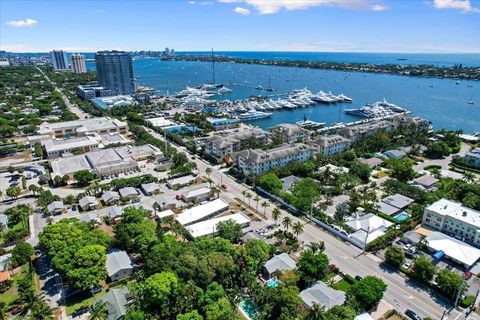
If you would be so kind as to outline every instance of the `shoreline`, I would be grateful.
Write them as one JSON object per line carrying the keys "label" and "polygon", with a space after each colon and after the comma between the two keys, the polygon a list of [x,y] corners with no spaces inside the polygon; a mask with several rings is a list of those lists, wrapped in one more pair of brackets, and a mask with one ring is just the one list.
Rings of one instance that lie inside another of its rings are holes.
{"label": "shoreline", "polygon": [[293,60],[257,59],[249,58],[242,58],[214,55],[185,54],[186,55],[166,56],[159,58],[164,61],[186,61],[209,62],[248,64],[264,65],[286,67],[315,69],[332,70],[347,72],[379,73],[424,78],[431,78],[461,80],[480,80],[480,67],[463,67],[461,64],[456,66],[451,67],[428,65],[379,64],[363,63],[331,62],[315,61]]}

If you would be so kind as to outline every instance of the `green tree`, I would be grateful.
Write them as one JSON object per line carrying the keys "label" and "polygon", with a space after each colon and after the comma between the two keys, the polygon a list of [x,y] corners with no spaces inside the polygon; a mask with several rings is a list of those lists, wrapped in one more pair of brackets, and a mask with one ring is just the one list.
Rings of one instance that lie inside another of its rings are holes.
{"label": "green tree", "polygon": [[436,277],[436,281],[438,284],[439,291],[444,295],[449,298],[454,299],[462,281],[462,276],[450,270],[446,269],[441,269],[438,273]]}
{"label": "green tree", "polygon": [[255,202],[256,200],[256,211],[258,212],[259,201],[262,199],[256,194],[255,195],[253,199]]}
{"label": "green tree", "polygon": [[436,268],[426,256],[421,255],[414,259],[414,270],[415,270],[413,274],[416,279],[420,281],[425,283],[429,283],[433,278],[435,274],[436,270]]}
{"label": "green tree", "polygon": [[285,216],[282,221],[282,223],[283,227],[286,229],[287,233],[289,229],[292,225],[292,220],[289,216]]}
{"label": "green tree", "polygon": [[34,251],[33,247],[28,243],[23,241],[18,243],[17,243],[12,251],[12,255],[11,260],[14,267],[16,267],[24,264],[30,261],[30,259],[34,252]]}
{"label": "green tree", "polygon": [[75,253],[74,258],[75,259],[74,268],[68,271],[67,274],[76,287],[82,290],[92,289],[102,280],[106,279],[106,270],[105,266],[106,260],[106,250],[104,246],[93,244],[95,245],[88,245],[80,249]]}
{"label": "green tree", "polygon": [[148,310],[155,312],[162,318],[166,319],[172,317],[172,309],[173,307],[172,302],[178,288],[179,282],[177,276],[171,272],[167,271],[165,272],[157,273],[147,278],[144,282],[139,285],[139,297],[142,302],[142,306]]}
{"label": "green tree", "polygon": [[301,273],[301,280],[304,285],[310,285],[315,283],[326,275],[329,262],[328,257],[324,253],[320,252],[316,252],[310,248],[302,252],[300,259],[297,264],[297,268]]}
{"label": "green tree", "polygon": [[22,175],[21,180],[22,185],[22,189],[25,190],[27,189],[27,184],[26,177]]}
{"label": "green tree", "polygon": [[74,173],[74,178],[78,183],[81,186],[86,186],[90,184],[94,179],[95,177],[93,173],[92,173],[88,170],[80,170]]}
{"label": "green tree", "polygon": [[261,204],[261,207],[264,209],[263,214],[264,218],[266,218],[266,210],[270,205],[267,201],[263,201]]}
{"label": "green tree", "polygon": [[350,168],[349,173],[357,177],[364,182],[368,182],[370,177],[371,171],[371,169],[369,165],[361,163],[357,161],[356,161],[354,162],[353,162]]}
{"label": "green tree", "polygon": [[28,186],[28,190],[32,192],[34,195],[41,190],[41,187],[40,187],[36,185],[32,184]]}
{"label": "green tree", "polygon": [[187,313],[177,315],[176,320],[203,320],[203,317],[199,314],[197,310],[193,310]]}
{"label": "green tree", "polygon": [[408,159],[404,159],[400,160],[396,159],[389,159],[388,161],[387,159],[389,169],[391,170],[391,176],[403,182],[407,182],[415,177],[415,172],[412,167],[412,160]]}
{"label": "green tree", "polygon": [[241,318],[228,300],[227,298],[221,298],[216,302],[205,307],[206,320],[240,320]]}
{"label": "green tree", "polygon": [[21,188],[17,186],[13,186],[15,187],[11,187],[7,188],[6,193],[6,195],[12,198],[16,199],[21,193]]}
{"label": "green tree", "polygon": [[387,289],[387,285],[380,279],[374,276],[367,276],[360,281],[357,281],[350,289],[350,294],[354,296],[359,304],[364,308],[368,308],[377,304],[383,297],[384,293]]}
{"label": "green tree", "polygon": [[172,158],[172,160],[174,164],[175,167],[179,167],[185,165],[188,161],[188,159],[185,153],[181,152],[177,152]]}
{"label": "green tree", "polygon": [[396,268],[400,268],[403,264],[405,260],[405,257],[403,249],[397,246],[391,246],[386,249],[385,256],[385,262],[392,266]]}
{"label": "green tree", "polygon": [[34,303],[32,307],[31,312],[30,318],[33,320],[52,320],[56,318],[53,315],[53,310],[45,301],[41,300],[39,300]]}
{"label": "green tree", "polygon": [[293,225],[292,230],[293,228],[293,232],[297,237],[298,238],[301,233],[302,233],[304,229],[302,223],[299,221],[298,221]]}
{"label": "green tree", "polygon": [[228,240],[232,242],[233,243],[238,243],[243,235],[242,228],[242,226],[234,221],[235,220],[229,220],[220,222],[217,226],[218,233],[220,237]]}
{"label": "green tree", "polygon": [[282,184],[282,182],[275,173],[267,173],[263,175],[262,175],[259,180],[259,186],[266,191],[271,193],[282,189],[283,182]]}
{"label": "green tree", "polygon": [[272,218],[274,221],[276,226],[277,224],[278,226],[278,222],[281,217],[281,213],[280,208],[279,210],[276,206],[272,211]]}
{"label": "green tree", "polygon": [[444,142],[442,141],[438,141],[436,142],[432,142],[427,145],[427,148],[425,152],[426,156],[432,159],[439,159],[449,155],[450,153],[450,149],[448,145]]}
{"label": "green tree", "polygon": [[106,302],[100,301],[96,301],[91,307],[89,312],[90,314],[88,319],[91,320],[103,320],[107,319],[107,307]]}

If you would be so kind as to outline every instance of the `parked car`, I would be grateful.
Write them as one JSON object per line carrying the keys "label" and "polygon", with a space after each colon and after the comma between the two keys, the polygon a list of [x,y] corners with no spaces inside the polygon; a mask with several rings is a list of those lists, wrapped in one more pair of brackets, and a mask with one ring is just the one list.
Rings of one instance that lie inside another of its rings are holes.
{"label": "parked car", "polygon": [[406,310],[405,315],[407,315],[410,319],[415,320],[422,320],[422,318],[412,310]]}
{"label": "parked car", "polygon": [[23,311],[23,306],[19,305],[15,306],[11,311],[11,314],[14,315],[16,315]]}
{"label": "parked car", "polygon": [[472,276],[472,272],[468,271],[466,273],[465,271],[464,278],[466,280],[467,280],[471,278]]}
{"label": "parked car", "polygon": [[403,265],[403,269],[404,268],[408,270],[412,268],[413,267],[413,263],[411,262],[407,262]]}
{"label": "parked car", "polygon": [[404,251],[408,251],[412,248],[412,244],[406,244],[403,248]]}
{"label": "parked car", "polygon": [[222,189],[227,190],[227,185],[223,184],[221,185]]}
{"label": "parked car", "polygon": [[72,318],[74,318],[86,313],[90,310],[89,309],[88,307],[82,307],[76,310],[72,313]]}
{"label": "parked car", "polygon": [[363,279],[363,277],[359,275],[356,275],[355,278],[355,280],[360,281],[364,280]]}

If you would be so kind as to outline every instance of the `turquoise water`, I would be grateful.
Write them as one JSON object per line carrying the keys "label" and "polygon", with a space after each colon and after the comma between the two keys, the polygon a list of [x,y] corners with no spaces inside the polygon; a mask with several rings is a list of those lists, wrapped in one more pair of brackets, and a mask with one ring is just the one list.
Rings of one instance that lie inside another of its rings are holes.
{"label": "turquoise water", "polygon": [[279,286],[280,282],[281,281],[274,279],[276,280],[268,280],[265,285],[268,287],[273,288],[275,288]]}
{"label": "turquoise water", "polygon": [[239,304],[242,310],[252,319],[258,314],[258,308],[254,302],[250,300],[241,300]]}
{"label": "turquoise water", "polygon": [[[468,133],[480,131],[480,81],[469,81],[463,80],[457,85],[453,79],[422,78],[399,76],[386,74],[350,73],[339,71],[225,63],[216,63],[216,82],[226,83],[234,92],[224,95],[225,100],[243,99],[255,95],[263,95],[267,92],[242,86],[228,85],[230,83],[268,86],[270,77],[272,77],[271,86],[275,89],[274,93],[285,93],[291,90],[306,87],[314,92],[322,91],[331,91],[336,94],[343,93],[354,99],[353,104],[321,105],[291,110],[274,111],[272,117],[251,122],[254,125],[265,128],[284,122],[292,123],[303,119],[304,114],[310,120],[327,123],[355,121],[359,118],[345,114],[343,109],[357,107],[386,98],[390,102],[403,106],[413,111],[413,114],[430,120],[434,128],[461,129]],[[180,61],[162,61],[157,58],[134,58],[134,68],[138,84],[155,88],[159,94],[174,93],[188,87],[212,81],[211,63]],[[440,63],[469,61],[480,65],[480,55],[429,55],[419,55],[426,63],[433,63],[436,59]],[[374,54],[368,54],[369,59],[379,58],[378,63],[387,61]],[[477,104],[471,105],[466,102],[472,98]],[[94,68],[94,64],[89,63],[89,69]],[[256,53],[258,57],[268,53]],[[346,55],[335,56],[340,59]]]}
{"label": "turquoise water", "polygon": [[402,213],[396,215],[394,218],[396,221],[401,222],[409,218],[411,216],[404,212],[400,212]]}

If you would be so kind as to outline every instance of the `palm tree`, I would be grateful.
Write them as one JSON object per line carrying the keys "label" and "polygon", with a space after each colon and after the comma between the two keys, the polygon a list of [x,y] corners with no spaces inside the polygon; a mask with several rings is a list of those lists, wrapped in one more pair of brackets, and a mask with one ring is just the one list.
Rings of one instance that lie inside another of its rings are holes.
{"label": "palm tree", "polygon": [[91,320],[102,320],[106,319],[107,313],[106,307],[106,303],[101,301],[96,301],[98,302],[94,303],[90,309],[90,315],[88,319]]}
{"label": "palm tree", "polygon": [[209,177],[210,177],[210,174],[214,171],[209,167],[208,166],[205,170],[205,174]]}
{"label": "palm tree", "polygon": [[471,172],[465,171],[463,175],[463,180],[466,182],[473,182],[475,178],[475,175]]}
{"label": "palm tree", "polygon": [[293,226],[293,228],[292,226],[294,234],[297,236],[298,239],[298,236],[302,233],[304,228],[303,227],[302,223],[299,221],[297,221]]}
{"label": "palm tree", "polygon": [[281,216],[281,212],[276,206],[272,211],[272,217],[275,223],[275,225],[278,225],[278,223],[277,223]]}
{"label": "palm tree", "polygon": [[270,205],[267,201],[263,201],[261,204],[262,208],[264,209],[263,214],[264,218],[266,218],[266,208],[270,206]]}
{"label": "palm tree", "polygon": [[53,314],[53,309],[44,301],[39,301],[34,304],[31,311],[31,316],[29,317],[33,320],[52,320],[54,319]]}
{"label": "palm tree", "polygon": [[309,313],[305,318],[305,320],[326,320],[330,318],[324,307],[322,307],[319,305],[315,303],[311,309]]}
{"label": "palm tree", "polygon": [[240,193],[244,196],[244,201],[246,204],[246,197],[248,192],[246,191],[248,190],[244,190]]}
{"label": "palm tree", "polygon": [[252,194],[249,192],[246,193],[246,198],[248,198],[248,204],[250,207],[251,197],[252,199]]}
{"label": "palm tree", "polygon": [[255,202],[256,200],[256,211],[258,212],[259,201],[262,199],[256,194],[253,199]]}
{"label": "palm tree", "polygon": [[289,216],[285,216],[283,219],[282,224],[286,229],[287,233],[289,229],[292,225],[292,220]]}
{"label": "palm tree", "polygon": [[221,191],[221,189],[217,187],[215,187],[212,189],[214,194],[216,194],[216,197],[219,198],[219,195]]}

